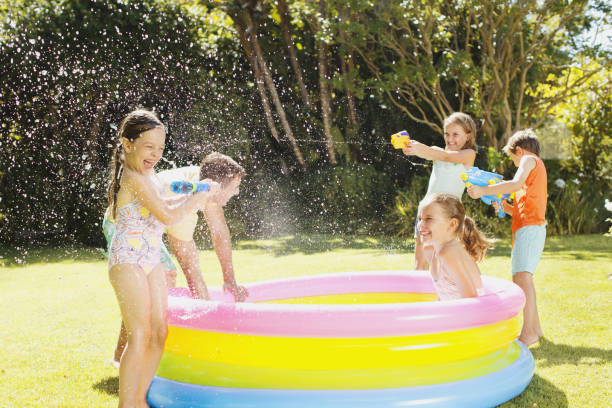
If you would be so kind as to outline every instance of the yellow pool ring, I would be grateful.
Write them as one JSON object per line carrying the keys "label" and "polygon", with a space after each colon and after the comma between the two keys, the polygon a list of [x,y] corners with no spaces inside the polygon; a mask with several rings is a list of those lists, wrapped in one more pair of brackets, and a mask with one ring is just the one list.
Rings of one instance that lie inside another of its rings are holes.
{"label": "yellow pool ring", "polygon": [[274,337],[201,331],[170,326],[165,351],[196,359],[219,363],[250,366],[303,369],[355,369],[362,368],[395,367],[407,365],[424,365],[455,361],[483,355],[508,345],[514,340],[520,329],[517,317],[490,325],[451,332],[399,337],[365,338],[308,338]]}
{"label": "yellow pool ring", "polygon": [[521,349],[512,342],[509,346],[485,355],[466,360],[422,366],[411,365],[382,368],[352,369],[303,369],[258,367],[219,363],[190,358],[166,351],[163,356],[158,371],[158,375],[171,380],[194,384],[236,388],[307,389],[369,389],[390,388],[425,385],[456,381],[488,374],[511,364],[518,358]]}

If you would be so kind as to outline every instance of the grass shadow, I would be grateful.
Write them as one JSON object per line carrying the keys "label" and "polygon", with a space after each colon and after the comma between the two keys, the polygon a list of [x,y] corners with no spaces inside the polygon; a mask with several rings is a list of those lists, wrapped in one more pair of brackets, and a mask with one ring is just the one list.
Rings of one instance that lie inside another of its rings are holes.
{"label": "grass shadow", "polygon": [[[547,236],[543,256],[543,258],[552,257],[556,259],[571,260],[611,260],[610,253],[612,253],[612,239],[607,238],[602,235],[583,235],[579,236]],[[512,249],[511,239],[501,239],[495,241],[487,253],[487,256],[509,256]]]}
{"label": "grass shadow", "polygon": [[0,247],[0,266],[13,267],[21,267],[41,263],[59,263],[68,261],[71,262],[89,262],[102,261],[106,259],[105,255],[98,248],[77,246],[35,247],[26,247],[18,246],[12,248]]}
{"label": "grass shadow", "polygon": [[317,234],[311,235],[296,235],[281,237],[275,239],[271,241],[264,240],[260,241],[251,241],[241,242],[236,245],[236,249],[251,250],[264,250],[275,256],[283,256],[297,254],[302,254],[306,255],[325,252],[342,249],[384,250],[390,252],[405,252],[414,250],[413,240],[405,238],[389,237],[347,236],[340,236]]}
{"label": "grass shadow", "polygon": [[535,359],[541,366],[546,367],[563,364],[582,365],[598,365],[609,364],[612,360],[612,349],[604,349],[592,347],[579,346],[575,346],[564,344],[557,344],[545,338],[541,338],[538,346],[530,349]]}
{"label": "grass shadow", "polygon": [[106,394],[118,396],[119,380],[119,376],[111,376],[113,377],[108,377],[101,380],[94,384],[93,384],[92,388],[97,391],[106,393]]}
{"label": "grass shadow", "polygon": [[503,404],[498,406],[498,408],[523,408],[528,407],[565,408],[569,407],[567,398],[564,392],[549,381],[535,374],[528,386],[521,394],[509,401]]}

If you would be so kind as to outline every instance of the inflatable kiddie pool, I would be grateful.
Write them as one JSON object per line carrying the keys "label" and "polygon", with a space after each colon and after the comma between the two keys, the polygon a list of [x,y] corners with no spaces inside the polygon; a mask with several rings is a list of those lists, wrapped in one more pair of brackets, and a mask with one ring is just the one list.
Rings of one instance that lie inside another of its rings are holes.
{"label": "inflatable kiddie pool", "polygon": [[193,300],[186,289],[171,289],[168,303],[169,333],[161,363],[148,395],[149,405],[156,407],[389,407],[397,406],[442,407],[493,407],[521,393],[532,379],[535,361],[528,349],[515,340],[520,330],[518,316],[524,304],[524,296],[520,288],[509,281],[483,276],[485,294],[480,297],[438,302],[429,273],[422,271],[373,271],[322,275],[269,281],[247,285],[250,295],[246,303],[234,303],[230,295],[211,290],[212,301]]}

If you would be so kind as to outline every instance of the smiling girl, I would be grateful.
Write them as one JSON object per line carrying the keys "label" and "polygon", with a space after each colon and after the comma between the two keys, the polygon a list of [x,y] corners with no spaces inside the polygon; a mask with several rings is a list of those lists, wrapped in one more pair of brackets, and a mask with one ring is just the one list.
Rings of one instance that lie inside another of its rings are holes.
{"label": "smiling girl", "polygon": [[211,183],[211,191],[199,193],[172,201],[162,198],[163,188],[153,169],[161,158],[164,150],[166,134],[164,126],[151,111],[137,110],[128,114],[121,122],[118,133],[118,144],[113,154],[109,190],[109,205],[116,223],[116,230],[110,245],[109,256],[109,277],[115,291],[128,336],[128,345],[120,359],[119,394],[119,408],[147,408],[146,394],[160,360],[167,335],[167,297],[166,276],[160,262],[160,255],[164,226],[178,222],[186,215],[204,206],[209,198],[218,191],[218,183]]}
{"label": "smiling girl", "polygon": [[[413,155],[433,161],[433,166],[426,195],[436,193],[446,193],[454,195],[460,200],[465,188],[464,184],[460,176],[474,164],[476,153],[475,141],[476,137],[476,125],[472,118],[464,113],[456,112],[444,119],[444,128],[445,150],[435,146],[428,146],[411,139],[410,144],[402,150],[405,155]],[[419,238],[415,223],[415,270],[428,270],[427,262],[424,256],[422,243]]]}
{"label": "smiling girl", "polygon": [[417,224],[419,236],[423,243],[423,252],[430,265],[430,272],[440,301],[479,296],[482,292],[482,284],[478,267],[475,263],[482,260],[490,243],[471,218],[466,215],[464,207],[455,195],[441,193],[435,193],[425,197],[419,206]]}

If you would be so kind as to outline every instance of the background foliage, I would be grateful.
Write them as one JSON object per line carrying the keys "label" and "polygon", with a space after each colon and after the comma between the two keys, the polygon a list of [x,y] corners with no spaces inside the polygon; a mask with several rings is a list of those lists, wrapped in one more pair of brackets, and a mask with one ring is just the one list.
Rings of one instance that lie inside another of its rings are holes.
{"label": "background foliage", "polygon": [[[234,234],[256,236],[303,231],[411,234],[415,210],[430,171],[429,162],[405,156],[389,147],[389,135],[403,128],[421,142],[443,146],[441,120],[453,110],[464,110],[480,121],[478,165],[512,176],[514,170],[497,150],[514,129],[554,122],[569,130],[569,158],[548,162],[550,186],[549,231],[561,234],[606,230],[603,203],[610,195],[610,49],[582,38],[596,26],[609,27],[610,6],[606,2],[522,1],[511,3],[490,0],[405,2],[313,1],[36,0],[0,1],[0,6],[0,236],[1,242],[70,241],[101,245],[100,221],[105,202],[108,162],[119,120],[127,112],[139,106],[155,109],[169,129],[165,168],[197,163],[202,155],[214,150],[236,157],[249,171],[241,196],[227,210]],[[478,202],[467,200],[468,209],[491,234],[500,235],[509,229]],[[543,127],[536,131],[554,144],[561,144],[560,133]],[[566,188],[555,187],[557,178],[564,180]]]}

